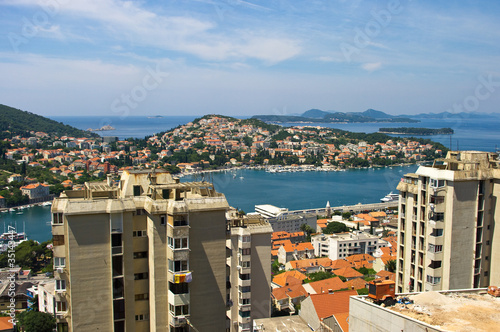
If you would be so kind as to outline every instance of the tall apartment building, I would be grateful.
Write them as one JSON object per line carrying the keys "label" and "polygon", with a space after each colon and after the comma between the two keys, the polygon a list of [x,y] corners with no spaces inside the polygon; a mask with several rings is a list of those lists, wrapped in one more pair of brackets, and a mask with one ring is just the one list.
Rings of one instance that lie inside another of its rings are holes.
{"label": "tall apartment building", "polygon": [[[225,214],[229,206],[224,195],[215,191],[212,184],[205,182],[180,183],[164,171],[151,172],[130,170],[124,172],[117,186],[110,181],[99,183],[86,183],[83,191],[67,191],[54,201],[52,208],[53,216],[52,225],[57,308],[65,308],[57,312],[58,331],[227,331],[231,325],[227,313],[227,277],[229,270],[226,261],[226,241],[229,236]],[[258,245],[255,251],[261,254]],[[252,278],[252,283],[261,280]]]}
{"label": "tall apartment building", "polygon": [[349,233],[335,234],[319,234],[311,237],[311,243],[314,249],[314,255],[317,257],[321,257],[326,256],[332,260],[342,259],[355,254],[369,254],[371,255],[379,248],[387,246],[387,242],[374,235],[360,231],[354,231]]}
{"label": "tall apartment building", "polygon": [[445,159],[437,159],[431,167],[420,166],[415,174],[406,174],[396,188],[400,191],[398,233],[397,292],[403,292],[477,288],[500,283],[500,229],[496,222],[500,217],[500,162],[497,154],[484,152],[470,151],[453,152],[449,151]]}
{"label": "tall apartment building", "polygon": [[227,245],[232,254],[227,259],[227,263],[231,272],[228,281],[228,288],[230,292],[227,299],[229,304],[228,309],[228,316],[232,320],[231,332],[246,331],[252,331],[253,319],[270,318],[271,310],[271,236],[273,231],[271,226],[264,218],[255,215],[245,216],[240,216],[234,211],[230,211],[227,216],[229,223],[230,237],[227,241]]}

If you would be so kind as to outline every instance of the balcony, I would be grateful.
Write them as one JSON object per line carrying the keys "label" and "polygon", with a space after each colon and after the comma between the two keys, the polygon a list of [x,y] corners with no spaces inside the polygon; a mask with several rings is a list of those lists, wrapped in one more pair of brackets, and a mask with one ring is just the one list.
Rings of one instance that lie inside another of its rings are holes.
{"label": "balcony", "polygon": [[185,305],[189,304],[190,300],[190,293],[176,294],[169,290],[168,293],[168,303],[169,303],[175,306]]}
{"label": "balcony", "polygon": [[171,323],[174,327],[179,327],[188,325],[188,323],[189,315],[174,316],[172,313],[170,313]]}
{"label": "balcony", "polygon": [[238,278],[238,286],[242,286],[243,287],[247,286],[251,286],[251,279],[245,280],[241,280],[243,279]]}

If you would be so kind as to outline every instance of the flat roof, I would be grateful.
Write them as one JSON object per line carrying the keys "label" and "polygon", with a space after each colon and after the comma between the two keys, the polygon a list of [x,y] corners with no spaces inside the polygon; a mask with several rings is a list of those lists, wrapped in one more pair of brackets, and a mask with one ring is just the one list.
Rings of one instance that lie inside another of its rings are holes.
{"label": "flat roof", "polygon": [[443,330],[450,331],[497,331],[500,324],[500,297],[494,297],[486,293],[485,289],[476,289],[474,290],[443,291],[439,292],[433,291],[405,295],[415,303],[411,304],[397,304],[391,307],[385,308]]}
{"label": "flat roof", "polygon": [[268,331],[291,332],[311,332],[311,330],[305,321],[303,321],[301,317],[297,315],[291,316],[285,316],[269,318],[258,319],[254,319],[253,323],[254,327],[254,331]]}

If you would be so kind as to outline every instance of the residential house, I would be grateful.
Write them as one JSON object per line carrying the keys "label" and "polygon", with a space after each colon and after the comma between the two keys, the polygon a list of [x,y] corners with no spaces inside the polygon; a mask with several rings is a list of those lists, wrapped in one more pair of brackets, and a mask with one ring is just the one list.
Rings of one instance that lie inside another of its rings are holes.
{"label": "residential house", "polygon": [[349,325],[348,321],[349,315],[349,297],[358,295],[356,291],[350,290],[337,292],[317,294],[312,294],[301,303],[300,317],[307,322],[312,329],[316,331],[322,330],[325,326],[329,328],[330,331],[348,331]]}

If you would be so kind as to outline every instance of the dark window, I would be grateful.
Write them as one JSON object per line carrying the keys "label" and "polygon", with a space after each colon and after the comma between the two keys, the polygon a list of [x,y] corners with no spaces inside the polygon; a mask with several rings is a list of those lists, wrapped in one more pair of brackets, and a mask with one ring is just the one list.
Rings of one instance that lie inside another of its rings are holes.
{"label": "dark window", "polygon": [[112,260],[113,276],[119,276],[123,275],[123,256],[119,255],[115,256],[112,256]]}
{"label": "dark window", "polygon": [[142,272],[144,273],[138,273],[134,274],[134,280],[141,280],[149,278],[148,277],[148,273],[146,272]]}
{"label": "dark window", "polygon": [[123,278],[114,278],[113,281],[113,297],[114,299],[119,298],[123,298],[124,296],[124,283]]}
{"label": "dark window", "polygon": [[115,322],[114,323],[114,332],[125,332],[125,321],[117,321]]}
{"label": "dark window", "polygon": [[122,235],[120,234],[112,234],[111,237],[112,243],[112,247],[117,247],[122,246]]}
{"label": "dark window", "polygon": [[133,257],[134,259],[147,258],[148,256],[148,252],[146,251],[144,252],[135,252],[133,253]]}
{"label": "dark window", "polygon": [[120,299],[118,300],[114,300],[113,302],[113,306],[114,320],[123,319],[125,318],[125,306],[124,299]]}
{"label": "dark window", "polygon": [[64,235],[53,235],[53,244],[54,246],[63,245],[65,244],[64,237]]}
{"label": "dark window", "polygon": [[133,188],[133,192],[134,196],[140,196],[141,194],[141,186],[139,185],[134,185]]}
{"label": "dark window", "polygon": [[174,294],[185,294],[189,293],[189,284],[187,283],[175,283],[169,282],[169,290]]}

